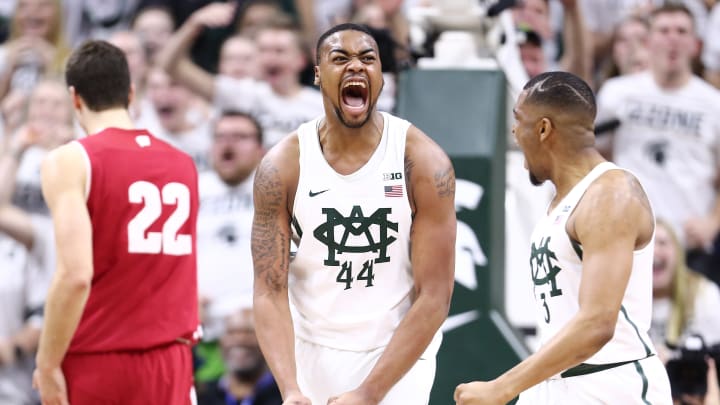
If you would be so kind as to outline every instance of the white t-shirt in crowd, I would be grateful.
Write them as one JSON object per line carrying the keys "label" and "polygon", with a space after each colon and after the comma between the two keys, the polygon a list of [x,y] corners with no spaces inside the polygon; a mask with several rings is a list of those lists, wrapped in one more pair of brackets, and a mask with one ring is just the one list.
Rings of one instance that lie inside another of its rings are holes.
{"label": "white t-shirt in crowd", "polygon": [[269,148],[298,128],[303,123],[311,120],[324,113],[321,93],[316,89],[304,86],[299,93],[289,98],[283,97],[274,92],[270,86],[265,82],[252,79],[237,79],[225,76],[218,76],[215,82],[215,96],[214,105],[220,111],[231,109],[251,114],[259,121],[264,131],[264,145]]}
{"label": "white t-shirt in crowd", "polygon": [[209,299],[209,303],[205,309],[203,324],[206,339],[213,340],[219,337],[224,328],[224,318],[238,310],[252,305],[253,281],[254,274],[250,246],[253,215],[253,173],[248,179],[236,186],[229,186],[213,171],[207,171],[200,174],[199,180],[200,208],[198,216],[197,231],[198,285],[200,296]]}
{"label": "white t-shirt in crowd", "polygon": [[716,197],[715,182],[720,162],[720,92],[699,78],[693,76],[689,82],[680,88],[668,90],[658,87],[650,71],[609,79],[598,93],[598,122],[614,119],[620,120],[620,126],[614,131],[613,158],[618,165],[635,173],[646,190],[657,217],[669,221],[677,234],[684,240],[684,224],[690,218],[708,216],[714,207]]}

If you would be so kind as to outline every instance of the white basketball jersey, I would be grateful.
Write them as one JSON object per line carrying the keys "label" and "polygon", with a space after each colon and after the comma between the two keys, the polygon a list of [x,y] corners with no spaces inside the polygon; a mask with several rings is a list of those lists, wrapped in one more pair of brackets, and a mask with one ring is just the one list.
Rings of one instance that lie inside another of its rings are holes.
{"label": "white basketball jersey", "polygon": [[[539,222],[533,232],[530,259],[531,273],[536,304],[540,343],[545,344],[562,329],[579,310],[579,289],[583,271],[582,258],[582,246],[576,241],[571,240],[566,230],[566,223],[591,183],[607,171],[621,169],[608,161],[598,165],[579,182],[548,215]],[[644,248],[634,251],[631,275],[624,295],[613,338],[599,351],[584,363],[593,365],[614,363],[642,359],[656,352],[648,335],[651,321],[652,305],[652,268],[654,241],[654,237]],[[607,266],[614,265],[610,261]]]}
{"label": "white basketball jersey", "polygon": [[321,150],[317,129],[319,118],[302,125],[298,128],[300,174],[294,203],[292,225],[293,235],[298,246],[296,255],[290,264],[289,294],[293,309],[296,335],[302,339],[325,346],[344,350],[365,351],[386,345],[413,301],[413,282],[409,254],[411,215],[404,175],[405,139],[410,123],[382,112],[384,122],[383,133],[379,144],[366,164],[351,175],[339,175],[326,161]]}

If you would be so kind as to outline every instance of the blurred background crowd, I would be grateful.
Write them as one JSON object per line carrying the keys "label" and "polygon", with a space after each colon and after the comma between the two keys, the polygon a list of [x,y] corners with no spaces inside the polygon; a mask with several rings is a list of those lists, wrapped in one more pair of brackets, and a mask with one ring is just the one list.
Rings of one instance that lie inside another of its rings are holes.
{"label": "blurred background crowd", "polygon": [[[659,221],[655,240],[653,336],[668,367],[678,397],[689,403],[720,404],[712,353],[720,353],[720,208],[717,189],[720,158],[720,2],[713,0],[521,0],[513,1],[447,0],[85,0],[0,0],[0,404],[38,404],[30,379],[43,313],[43,302],[55,266],[51,220],[40,189],[40,163],[49,150],[84,135],[74,120],[71,102],[62,77],[64,60],[74,46],[89,38],[103,38],[125,51],[136,93],[130,109],[138,125],[192,155],[200,172],[201,206],[198,227],[198,274],[204,339],[195,349],[197,390],[200,404],[281,404],[281,400],[255,339],[251,309],[253,272],[250,251],[253,172],[266,150],[301,124],[323,113],[321,94],[313,84],[316,38],[333,24],[350,21],[369,25],[380,47],[385,83],[377,108],[392,113],[397,101],[397,83],[406,69],[502,69],[506,74],[511,101],[526,79],[547,70],[566,70],[581,76],[597,90],[599,111],[596,126],[598,145],[609,158],[636,173],[647,190]],[[521,206],[544,209],[536,194],[526,192],[527,173],[520,180],[508,179],[508,192],[515,193]],[[520,227],[506,231],[520,246],[529,238]],[[521,166],[512,156],[519,152],[509,143],[508,162]],[[527,276],[526,269],[506,269]]]}

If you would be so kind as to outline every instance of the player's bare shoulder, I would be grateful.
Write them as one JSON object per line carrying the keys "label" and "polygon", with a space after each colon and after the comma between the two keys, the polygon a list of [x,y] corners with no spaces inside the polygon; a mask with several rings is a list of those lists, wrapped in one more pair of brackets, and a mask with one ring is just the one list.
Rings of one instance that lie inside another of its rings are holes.
{"label": "player's bare shoulder", "polygon": [[81,144],[77,142],[69,142],[50,151],[43,161],[41,168],[41,175],[44,184],[51,183],[74,183],[79,182],[84,184],[87,173],[87,156]]}
{"label": "player's bare shoulder", "polygon": [[631,173],[625,170],[610,170],[599,178],[590,187],[588,192],[600,196],[605,195],[612,199],[613,204],[622,207],[635,206],[642,211],[646,211],[650,214],[652,213],[650,204],[646,194],[638,179]]}
{"label": "player's bare shoulder", "polygon": [[652,209],[646,193],[637,178],[631,173],[625,170],[610,170],[602,175],[589,186],[573,216],[575,220],[582,218],[585,223],[606,226],[614,232],[625,230],[637,234],[636,243],[637,247],[643,246],[650,241],[654,227],[654,218]]}
{"label": "player's bare shoulder", "polygon": [[412,191],[426,183],[430,184],[439,198],[447,198],[454,199],[455,189],[455,173],[451,161],[443,149],[432,139],[412,124],[407,131],[405,154],[405,169],[406,181],[411,198],[415,196]]}
{"label": "player's bare shoulder", "polygon": [[[267,208],[280,208],[273,205],[279,204],[286,201],[294,196],[294,192],[297,186],[299,171],[299,141],[297,133],[294,132],[283,139],[269,150],[261,161],[256,172],[254,180],[254,187],[256,198],[261,198],[264,203],[271,206]],[[292,207],[292,202],[290,202],[289,207]]]}

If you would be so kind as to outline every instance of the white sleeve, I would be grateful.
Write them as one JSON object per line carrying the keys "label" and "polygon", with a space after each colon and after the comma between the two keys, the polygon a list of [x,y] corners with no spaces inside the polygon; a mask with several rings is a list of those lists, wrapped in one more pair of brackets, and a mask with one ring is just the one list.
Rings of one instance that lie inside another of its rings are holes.
{"label": "white sleeve", "polygon": [[244,112],[248,112],[256,108],[257,102],[261,88],[261,84],[253,79],[238,79],[222,75],[218,75],[214,82],[214,95],[213,105],[218,111],[229,110],[236,110]]}
{"label": "white sleeve", "polygon": [[706,26],[702,53],[701,57],[703,65],[708,69],[714,71],[720,71],[720,41],[716,40],[720,37],[720,4],[716,4],[712,10]]}

